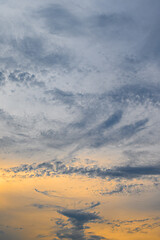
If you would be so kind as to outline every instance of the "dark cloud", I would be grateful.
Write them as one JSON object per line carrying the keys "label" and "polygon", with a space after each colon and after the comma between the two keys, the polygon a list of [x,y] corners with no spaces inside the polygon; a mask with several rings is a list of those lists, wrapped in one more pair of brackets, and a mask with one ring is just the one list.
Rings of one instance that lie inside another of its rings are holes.
{"label": "dark cloud", "polygon": [[12,82],[16,83],[17,85],[18,86],[22,84],[24,84],[28,87],[29,86],[45,87],[45,83],[41,81],[37,81],[37,80],[34,74],[31,74],[27,72],[22,72],[18,70],[14,70],[16,71],[10,73],[8,77],[8,79]]}
{"label": "dark cloud", "polygon": [[[124,140],[130,139],[142,131],[144,135],[150,119],[148,118],[141,119],[137,121],[133,119],[131,124],[127,124],[123,121],[122,116],[125,116],[127,109],[130,108],[130,104],[152,104],[158,107],[160,101],[159,96],[159,87],[155,85],[148,85],[144,86],[138,85],[126,85],[118,89],[107,93],[91,95],[80,94],[76,94],[72,92],[56,89],[45,92],[52,97],[52,101],[59,102],[70,107],[74,107],[74,111],[76,109],[80,116],[80,120],[72,122],[63,128],[58,132],[51,129],[41,133],[42,141],[44,140],[48,147],[53,148],[63,148],[73,144],[74,143],[78,144],[77,149],[82,149],[86,147],[93,148],[99,148],[108,145],[114,145],[120,142],[120,143],[124,144]],[[105,118],[104,116],[109,114],[105,113],[110,103],[114,104],[113,110],[117,108],[116,105],[118,106],[118,109]],[[92,102],[88,107],[87,102]],[[117,124],[122,123],[121,127]],[[100,124],[101,117],[103,119]],[[109,131],[113,128],[111,133]]]}
{"label": "dark cloud", "polygon": [[[59,150],[64,149],[71,148],[75,153],[86,148],[101,148],[105,146],[112,145],[114,146],[120,143],[125,147],[127,143],[127,140],[132,140],[134,136],[136,137],[140,136],[140,131],[144,135],[146,135],[146,142],[154,141],[154,138],[148,138],[146,134],[149,126],[151,116],[138,120],[134,118],[127,124],[127,119],[124,121],[127,112],[130,107],[129,103],[147,104],[147,102],[152,103],[158,106],[159,102],[159,88],[155,86],[149,87],[150,86],[139,87],[135,85],[132,86],[125,86],[109,93],[97,94],[84,94],[74,93],[71,91],[66,91],[56,88],[52,90],[45,91],[45,95],[51,99],[50,105],[55,103],[59,107],[65,105],[69,106],[66,111],[71,114],[74,110],[76,114],[69,123],[59,124],[57,123],[58,128],[52,128],[52,123],[51,128],[39,129],[37,134],[31,137],[31,133],[24,133],[26,128],[29,123],[9,114],[3,110],[1,112],[1,119],[11,128],[16,130],[15,137],[10,136],[16,143],[20,143],[21,149],[25,144],[25,151],[27,151],[26,145],[32,142],[34,138],[37,145],[35,151],[29,151],[35,154],[37,149],[43,151],[44,148],[48,150],[55,149]],[[28,72],[21,72],[17,70],[15,72],[11,72],[9,76],[10,81],[14,82],[19,85],[22,83],[29,86],[44,86],[43,82],[37,81],[36,77]],[[113,110],[108,112],[109,104],[113,104]],[[144,145],[144,139],[143,141],[139,138],[141,145]],[[46,125],[48,119],[44,118]],[[28,145],[28,149],[32,149]],[[37,127],[34,124],[33,127]],[[77,120],[77,115],[79,116]]]}
{"label": "dark cloud", "polygon": [[[57,230],[56,233],[55,233],[58,239],[77,239],[81,240],[100,239],[106,239],[100,236],[85,233],[85,229],[89,229],[90,227],[85,225],[91,222],[99,222],[102,220],[100,216],[95,212],[91,212],[88,210],[91,210],[100,205],[100,201],[96,203],[91,203],[88,207],[80,209],[68,209],[58,206],[49,205],[43,204],[33,204],[32,206],[37,208],[41,210],[44,209],[58,209],[57,212],[61,215],[68,218],[67,222],[64,218],[64,220],[60,219],[62,218],[56,219]],[[37,238],[43,238],[43,235],[38,235]],[[71,227],[68,226],[70,221]]]}
{"label": "dark cloud", "polygon": [[[73,12],[73,8],[69,8],[58,4],[50,4],[48,7],[44,7],[39,11],[37,13],[39,17],[44,19],[46,25],[51,33],[57,35],[62,35],[75,37],[84,37],[84,36],[89,38],[94,36],[97,40],[97,36],[101,42],[101,40],[106,40],[106,36],[112,38],[118,36],[117,40],[119,40],[120,36],[124,38],[127,35],[133,35],[133,31],[134,23],[132,17],[123,12],[117,13],[116,12],[107,14],[105,13],[92,15],[91,17],[88,12],[88,15],[83,17],[77,14],[77,15]],[[132,31],[130,30],[132,26]]]}
{"label": "dark cloud", "polygon": [[35,61],[36,60],[40,59],[43,51],[44,50],[43,47],[43,43],[41,39],[34,37],[35,38],[28,37],[24,37],[24,38],[20,40],[17,42],[18,41],[13,41],[13,46],[22,54],[27,58],[32,59]]}
{"label": "dark cloud", "polygon": [[158,63],[159,66],[160,56],[160,43],[159,45],[160,40],[160,36],[159,32],[160,28],[160,19],[158,9],[160,8],[160,4],[159,1],[155,0],[154,0],[154,4],[151,4],[148,0],[146,7],[147,12],[146,13],[146,20],[148,16],[148,21],[146,21],[146,28],[147,32],[146,37],[141,50],[140,53],[141,61],[146,61],[152,63],[150,62]]}
{"label": "dark cloud", "polygon": [[84,232],[83,230],[78,230],[74,228],[67,228],[59,230],[56,234],[57,235],[57,239],[64,239],[79,240],[101,240],[105,239],[107,240],[107,239],[101,236],[93,235],[89,235],[87,236]]}
{"label": "dark cloud", "polygon": [[101,236],[93,235],[89,235],[87,236],[84,232],[83,230],[78,230],[74,228],[64,228],[66,229],[61,229],[56,233],[57,239],[64,239],[79,240],[100,240],[107,239]]}
{"label": "dark cloud", "polygon": [[56,47],[54,50],[50,49],[49,54],[47,48],[45,45],[45,39],[43,42],[41,38],[37,37],[27,37],[27,36],[22,39],[16,40],[13,41],[13,46],[20,55],[24,57],[24,63],[30,61],[34,66],[37,65],[48,67],[56,66],[60,66],[64,68],[68,68],[70,63],[70,57],[67,51],[67,49],[61,49],[60,46],[57,50]]}
{"label": "dark cloud", "polygon": [[148,38],[148,40],[144,47],[142,52],[143,54],[143,59],[145,59],[146,58],[149,62],[149,60],[154,62],[158,62],[159,64],[160,58],[160,43],[159,45],[160,39],[160,33],[159,35],[160,28],[159,26],[160,20],[159,18],[157,23],[155,23],[155,26],[153,30],[151,30],[151,32]]}
{"label": "dark cloud", "polygon": [[119,41],[123,39],[128,40],[129,37],[132,36],[135,29],[135,25],[134,21],[131,16],[123,12],[115,13],[117,12],[113,13],[107,13],[109,14],[104,13],[93,16],[88,19],[88,26],[92,33],[96,38],[98,37],[100,41],[104,41],[107,39],[111,39],[114,41]]}
{"label": "dark cloud", "polygon": [[0,86],[6,85],[5,84],[5,82],[6,78],[3,72],[0,72]]}
{"label": "dark cloud", "polygon": [[119,123],[122,117],[123,112],[119,110],[119,111],[116,112],[112,115],[105,121],[102,123],[103,124],[99,126],[99,131],[100,129],[104,130],[108,128],[110,128],[116,124]]}
{"label": "dark cloud", "polygon": [[[18,167],[15,167],[7,169],[3,169],[4,171],[16,174],[23,172],[28,175],[28,177],[44,176],[46,174],[49,176],[62,175],[70,175],[74,174],[83,175],[87,175],[88,177],[113,178],[122,178],[126,179],[139,178],[146,176],[153,176],[160,175],[160,166],[159,164],[155,165],[139,166],[128,166],[130,165],[122,166],[116,166],[110,169],[104,168],[100,168],[94,165],[93,167],[77,167],[70,165],[66,165],[60,162],[59,163],[57,167],[57,163],[56,161],[54,166],[53,164],[53,168],[49,168],[44,165],[46,164],[42,164],[41,168],[40,166],[36,164],[28,165],[22,165]],[[132,187],[134,186],[129,186]]]}
{"label": "dark cloud", "polygon": [[100,218],[100,217],[96,215],[98,214],[86,212],[79,210],[73,210],[75,209],[71,210],[65,209],[63,210],[57,211],[61,214],[69,218],[73,225],[75,225],[77,228],[82,229],[83,229],[83,225],[91,221],[95,220],[99,220]]}
{"label": "dark cloud", "polygon": [[146,85],[138,84],[132,84],[130,85],[125,85],[116,90],[113,91],[109,93],[109,97],[113,98],[112,99],[112,101],[114,101],[125,104],[129,101],[140,103],[142,104],[146,102],[146,101],[150,101],[151,103],[155,104],[160,102],[160,98],[159,93],[160,88],[159,84],[155,85],[156,84],[144,84]]}
{"label": "dark cloud", "polygon": [[83,209],[86,210],[92,209],[100,205],[100,202],[95,203],[93,202],[92,201],[91,205]]}
{"label": "dark cloud", "polygon": [[44,57],[39,59],[40,63],[49,67],[56,66],[60,66],[64,68],[69,68],[70,66],[70,57],[67,53],[58,51],[58,53],[54,52],[48,55],[44,56]]}
{"label": "dark cloud", "polygon": [[143,119],[141,120],[136,122],[132,124],[124,126],[121,128],[120,129],[120,136],[123,138],[127,138],[131,137],[138,132],[144,129],[146,124],[147,124],[148,120],[149,119]]}
{"label": "dark cloud", "polygon": [[38,12],[38,15],[43,18],[44,18],[45,21],[47,26],[52,34],[65,34],[78,35],[80,34],[81,24],[77,17],[73,14],[72,15],[71,11],[61,5],[57,4],[50,4],[49,6],[42,9]]}
{"label": "dark cloud", "polygon": [[131,137],[144,129],[145,129],[145,126],[148,121],[148,119],[144,119],[139,121],[138,121],[133,124],[130,124],[122,127],[116,130],[111,134],[107,135],[109,136],[101,135],[103,136],[96,135],[94,139],[91,141],[90,146],[95,148],[99,148],[100,147],[108,144],[112,144],[120,142],[126,139],[132,138]]}
{"label": "dark cloud", "polygon": [[[64,104],[75,106],[79,107],[80,109],[84,110],[84,108],[90,107],[90,109],[86,109],[85,113],[93,108],[95,109],[96,106],[100,106],[100,104],[105,107],[110,103],[115,104],[113,103],[118,103],[120,108],[130,104],[131,102],[136,103],[143,104],[149,102],[153,104],[157,104],[160,103],[160,95],[159,97],[160,86],[157,82],[157,84],[151,83],[150,84],[146,83],[145,84],[137,83],[135,84],[129,84],[121,86],[118,88],[114,88],[113,90],[104,92],[105,93],[97,94],[87,94],[74,93],[70,91],[66,91],[56,88],[55,89],[46,91],[45,94],[53,96],[52,100],[56,100]],[[121,109],[114,114],[118,114],[115,117],[121,116],[122,114]],[[86,104],[90,102],[94,104],[93,106]]]}
{"label": "dark cloud", "polygon": [[[59,131],[55,131],[51,129],[41,132],[40,137],[41,141],[45,143],[48,147],[53,148],[57,148],[61,149],[76,143],[78,147],[76,149],[82,149],[87,147],[90,148],[99,148],[106,145],[113,144],[113,145],[126,139],[130,139],[130,138],[146,128],[146,124],[148,123],[149,119],[146,118],[135,122],[133,124],[125,125],[116,129],[113,129],[111,133],[108,131],[120,123],[123,114],[123,110],[118,110],[101,123],[100,123],[95,126],[93,121],[89,126],[88,124],[90,121],[90,114],[85,116],[82,120],[78,122],[74,122],[66,126]],[[65,95],[61,93],[61,97],[63,96],[63,100],[61,99],[61,101],[69,102],[69,104],[73,104],[74,100],[73,99],[73,95],[69,94]],[[88,125],[85,129],[81,130],[86,125]]]}
{"label": "dark cloud", "polygon": [[68,218],[68,219],[72,225],[72,227],[68,228],[67,226],[68,224],[61,220],[57,222],[57,227],[58,225],[59,229],[56,234],[59,240],[60,239],[64,239],[68,238],[71,239],[77,239],[87,240],[96,239],[94,240],[101,239],[106,239],[102,237],[97,235],[92,235],[92,233],[88,234],[85,233],[85,229],[90,227],[86,226],[84,226],[90,222],[97,222],[101,220],[100,216],[94,212],[94,213],[89,212],[88,210],[92,209],[101,204],[98,201],[98,203],[92,204],[87,208],[81,209],[66,209],[58,210],[58,213]]}
{"label": "dark cloud", "polygon": [[66,169],[61,173],[66,174],[71,174],[75,173],[85,175],[87,175],[91,177],[99,177],[106,178],[104,177],[119,178],[133,178],[151,175],[159,175],[160,173],[160,169],[159,165],[155,165],[157,166],[140,166],[134,167],[128,166],[120,167],[116,167],[112,169],[106,169],[94,168],[90,169],[84,168],[74,168],[72,167],[68,169]]}
{"label": "dark cloud", "polygon": [[43,162],[45,163],[38,164],[37,168],[44,168],[49,169],[53,169],[53,164],[49,162]]}
{"label": "dark cloud", "polygon": [[[109,130],[121,121],[121,120],[123,113],[121,110],[119,110],[117,111],[110,116],[108,117],[109,118],[94,128],[87,132],[85,137],[91,138],[91,144],[92,146],[92,141],[96,141],[96,139],[100,139],[101,137],[102,143],[105,138],[103,134],[107,129]],[[89,139],[88,140],[89,142]]]}
{"label": "dark cloud", "polygon": [[99,27],[102,28],[106,28],[107,26],[112,27],[116,25],[121,26],[124,24],[125,25],[126,25],[131,21],[131,17],[128,16],[124,14],[120,13],[113,13],[111,14],[104,14],[98,15],[93,18],[95,24],[94,25]]}

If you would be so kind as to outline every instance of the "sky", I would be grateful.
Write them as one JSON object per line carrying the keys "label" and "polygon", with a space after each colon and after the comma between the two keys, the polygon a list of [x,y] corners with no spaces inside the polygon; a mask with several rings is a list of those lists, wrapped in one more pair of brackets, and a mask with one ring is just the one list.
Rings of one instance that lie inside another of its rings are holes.
{"label": "sky", "polygon": [[159,239],[160,215],[159,194],[160,178],[160,79],[160,17],[159,13],[160,5],[160,0],[83,0],[79,1],[67,0],[40,0],[36,1],[26,0],[0,0],[0,170],[0,240],[38,239],[51,240],[65,239],[78,240],[123,240],[131,239],[135,240]]}

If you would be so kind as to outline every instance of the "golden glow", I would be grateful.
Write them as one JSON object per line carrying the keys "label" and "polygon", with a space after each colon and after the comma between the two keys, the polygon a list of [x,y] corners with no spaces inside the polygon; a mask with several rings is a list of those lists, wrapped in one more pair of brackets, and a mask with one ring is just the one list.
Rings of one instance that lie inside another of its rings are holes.
{"label": "golden glow", "polygon": [[[154,240],[159,240],[159,219],[157,218],[158,212],[156,211],[144,209],[139,211],[138,205],[141,201],[145,201],[146,195],[140,197],[121,194],[106,195],[102,194],[105,188],[111,190],[117,183],[114,181],[108,181],[100,178],[95,179],[86,177],[68,176],[40,177],[28,178],[10,177],[6,174],[0,181],[0,213],[2,217],[0,219],[1,230],[6,231],[8,225],[12,231],[24,238],[34,239],[38,236],[43,236],[45,240],[50,240],[56,237],[57,232],[64,229],[55,223],[59,219],[65,223],[64,228],[67,226],[71,228],[73,227],[72,222],[69,222],[67,217],[57,212],[62,209],[80,209],[84,212],[97,212],[97,216],[101,217],[101,219],[97,221],[86,221],[83,225],[89,227],[88,229],[84,229],[84,234],[89,236],[92,231],[92,235],[96,235],[104,237],[108,239],[128,240],[129,239],[144,240],[152,238]],[[94,208],[87,209],[93,202],[95,203],[100,202],[101,204]]]}

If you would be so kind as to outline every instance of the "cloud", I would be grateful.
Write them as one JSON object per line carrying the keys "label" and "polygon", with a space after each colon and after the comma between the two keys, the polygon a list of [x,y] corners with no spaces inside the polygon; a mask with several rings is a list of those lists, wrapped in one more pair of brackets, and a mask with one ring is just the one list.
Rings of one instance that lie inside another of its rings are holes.
{"label": "cloud", "polygon": [[52,34],[64,34],[75,35],[79,35],[81,30],[81,24],[78,18],[65,7],[59,4],[51,4],[48,6],[43,8],[36,13],[40,16],[40,17],[45,19],[46,24]]}
{"label": "cloud", "polygon": [[138,227],[132,228],[129,230],[128,229],[128,233],[130,233],[131,234],[140,232],[141,233],[146,233],[150,230],[155,228],[159,228],[160,226],[160,222],[155,222],[150,224],[142,224],[142,225]]}
{"label": "cloud", "polygon": [[15,140],[13,138],[9,137],[4,137],[0,138],[0,145],[1,149],[10,147],[14,145],[15,144]]}
{"label": "cloud", "polygon": [[159,164],[155,165],[151,165],[141,166],[142,165],[132,166],[127,165],[121,166],[115,166],[109,169],[105,168],[101,168],[95,165],[93,166],[82,166],[78,167],[71,164],[66,165],[61,162],[55,161],[54,165],[52,160],[52,167],[48,168],[48,164],[43,163],[39,164],[26,165],[22,165],[18,167],[14,167],[6,169],[3,169],[4,172],[12,173],[14,176],[14,174],[18,176],[18,173],[23,173],[28,177],[44,176],[45,175],[49,176],[62,175],[73,175],[71,174],[84,175],[94,178],[98,177],[103,178],[107,178],[130,179],[146,177],[153,176],[159,176],[160,174],[160,166]]}
{"label": "cloud", "polygon": [[29,37],[27,36],[17,41],[13,41],[13,46],[19,53],[19,54],[23,56],[25,60],[25,62],[29,60],[30,61],[35,65],[39,64],[42,66],[52,67],[53,66],[60,66],[65,68],[68,67],[70,62],[68,53],[63,49],[56,49],[56,48],[53,50],[51,49],[48,54],[47,46],[46,48],[45,45],[45,41],[43,42],[41,38],[37,37]]}
{"label": "cloud", "polygon": [[62,104],[66,104],[70,106],[74,104],[75,104],[75,97],[73,93],[71,92],[63,91],[59,89],[55,88],[54,90],[50,90],[46,91],[47,96],[48,94],[53,96],[52,100],[54,101],[58,101],[64,103]]}
{"label": "cloud", "polygon": [[43,235],[39,234],[35,237],[41,239],[48,237],[47,235]]}
{"label": "cloud", "polygon": [[108,136],[96,136],[96,137],[92,143],[91,141],[91,147],[98,148],[105,145],[110,144],[118,143],[118,142],[123,140],[124,139],[128,139],[132,137],[132,136],[136,134],[140,131],[144,129],[146,124],[148,121],[148,119],[144,119],[139,121],[138,121],[133,124],[127,125],[122,127]]}
{"label": "cloud", "polygon": [[45,87],[45,83],[41,81],[37,81],[35,75],[33,74],[28,73],[30,72],[22,72],[18,70],[14,70],[16,71],[10,73],[8,77],[8,79],[12,82],[16,83],[17,85],[18,86],[22,84],[26,85],[28,88],[28,86],[33,87],[35,86],[40,87]]}
{"label": "cloud", "polygon": [[58,239],[68,239],[66,238],[73,240],[100,240],[107,239],[101,236],[93,235],[88,235],[90,236],[85,235],[84,231],[81,230],[81,231],[74,228],[64,228],[66,229],[62,229],[58,231],[57,231],[56,235]]}
{"label": "cloud", "polygon": [[[102,220],[100,216],[95,212],[91,212],[88,210],[91,210],[100,205],[100,201],[96,203],[92,203],[87,207],[80,209],[68,209],[63,207],[50,205],[46,204],[34,204],[31,206],[38,208],[39,210],[46,209],[57,209],[57,212],[65,217],[67,217],[68,220],[60,218],[56,219],[56,229],[57,229],[55,233],[58,239],[68,238],[73,239],[81,239],[86,240],[95,239],[107,239],[97,235],[93,235],[90,231],[90,233],[85,233],[85,229],[89,229],[90,227],[85,225],[91,222],[98,222]],[[44,236],[42,235],[38,235],[37,238],[41,238]],[[68,225],[70,221],[71,227],[68,226]],[[51,236],[53,233],[52,231]]]}
{"label": "cloud", "polygon": [[84,226],[90,222],[96,222],[101,220],[101,219],[98,214],[89,212],[87,211],[96,207],[100,205],[99,201],[98,203],[92,203],[88,208],[80,209],[66,209],[58,210],[58,213],[68,218],[73,227],[68,228],[67,225],[68,224],[63,221],[57,221],[57,225],[60,229],[58,230],[56,234],[59,240],[60,239],[66,238],[75,239],[81,239],[85,240],[94,239],[107,239],[97,235],[92,235],[92,233],[89,234],[85,233],[85,229],[90,227],[88,227]]}
{"label": "cloud", "polygon": [[75,225],[77,228],[82,229],[84,224],[91,221],[100,219],[101,218],[94,213],[82,212],[84,211],[78,210],[70,210],[66,209],[64,210],[60,210],[59,213],[69,218],[73,225]]}
{"label": "cloud", "polygon": [[[128,39],[129,40],[133,33],[135,29],[135,25],[134,21],[131,16],[130,16],[126,13],[123,12],[119,13],[114,12],[112,13],[103,13],[92,16],[88,19],[89,24],[89,28],[90,28],[92,33],[97,40],[97,37],[99,41],[105,41],[106,39],[110,41],[111,39],[114,41],[123,41]],[[132,28],[132,33],[130,30],[131,26]]]}
{"label": "cloud", "polygon": [[0,86],[6,85],[5,84],[5,79],[6,81],[4,73],[2,72],[0,72]]}
{"label": "cloud", "polygon": [[[110,180],[115,179],[119,183],[113,188],[97,192],[106,195],[135,194],[144,190],[145,186],[133,184],[135,179],[143,184],[142,180],[147,179],[150,186],[155,184],[153,191],[158,187],[158,180],[160,173],[159,159],[160,129],[160,107],[159,61],[160,52],[159,1],[140,0],[128,1],[120,0],[115,3],[111,0],[94,1],[84,0],[77,2],[69,0],[60,2],[56,0],[38,1],[24,0],[22,4],[10,1],[1,1],[0,16],[0,105],[0,156],[6,166],[8,161],[20,161],[23,165],[0,170],[3,177],[17,177],[30,178],[47,176],[76,175]],[[57,239],[104,239],[91,233],[87,236],[84,229],[89,222],[100,221],[98,214],[90,211],[100,204],[98,203],[84,209],[59,209],[62,218],[67,218],[72,225],[70,229],[67,224],[57,231]],[[63,197],[51,191],[36,188],[35,193],[46,197]],[[34,207],[52,210],[54,206],[38,203]],[[147,231],[142,226],[134,227],[129,232]],[[88,159],[95,159],[94,163],[83,164],[83,156]],[[80,159],[74,164],[73,158]],[[5,230],[2,238],[5,240]],[[78,224],[82,228],[78,230]]]}
{"label": "cloud", "polygon": [[36,192],[44,195],[48,197],[52,197],[61,198],[66,198],[60,195],[54,194],[57,192],[55,191],[41,191],[37,189],[35,189]]}
{"label": "cloud", "polygon": [[152,229],[159,227],[160,224],[159,219],[153,218],[144,218],[146,219],[142,219],[124,220],[119,220],[119,219],[111,221],[107,220],[106,219],[106,224],[112,228],[112,231],[117,231],[119,229],[123,229],[124,232],[131,234],[138,233],[138,232],[143,233],[147,233]]}
{"label": "cloud", "polygon": [[122,111],[118,111],[116,112],[112,115],[103,123],[102,123],[101,127],[100,125],[98,130],[102,129],[103,130],[108,129],[106,128],[110,128],[116,124],[119,123],[122,117]]}
{"label": "cloud", "polygon": [[[151,5],[148,0],[148,2],[146,7],[149,14],[150,19],[150,23],[149,21],[145,24],[148,25],[147,34],[147,36],[142,48],[141,55],[141,59],[144,61],[153,62],[159,65],[160,55],[160,47],[159,42],[160,38],[159,29],[160,18],[157,10],[160,6],[159,1],[155,0],[154,3],[154,5]],[[153,12],[150,10],[149,9],[149,8],[153,10]]]}
{"label": "cloud", "polygon": [[46,162],[38,164],[37,168],[42,168],[53,169],[53,164],[49,162]]}
{"label": "cloud", "polygon": [[54,209],[58,207],[55,205],[43,204],[35,203],[30,206],[40,209],[44,210],[42,209]]}
{"label": "cloud", "polygon": [[151,84],[152,83],[148,84],[142,85],[140,83],[138,84],[125,85],[115,90],[114,90],[109,93],[109,97],[113,99],[111,100],[117,102],[124,104],[129,104],[130,101],[143,104],[144,103],[148,101],[154,104],[158,103],[160,102],[160,98],[158,93],[159,91],[159,85]]}
{"label": "cloud", "polygon": [[102,195],[106,195],[121,194],[133,194],[140,193],[144,191],[144,185],[142,184],[131,184],[127,185],[117,184],[116,188],[115,189],[110,191],[106,191],[102,192]]}
{"label": "cloud", "polygon": [[125,24],[125,25],[129,23],[129,19],[130,20],[132,19],[128,16],[124,14],[112,13],[114,14],[104,14],[98,15],[93,18],[94,22],[94,26],[98,26],[100,28],[106,28],[107,26],[112,27],[116,25],[120,25]]}

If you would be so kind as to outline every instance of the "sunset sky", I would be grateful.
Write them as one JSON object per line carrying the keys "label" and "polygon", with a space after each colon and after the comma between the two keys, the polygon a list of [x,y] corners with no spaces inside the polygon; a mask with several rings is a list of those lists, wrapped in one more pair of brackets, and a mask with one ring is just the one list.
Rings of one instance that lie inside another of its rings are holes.
{"label": "sunset sky", "polygon": [[160,0],[60,0],[0,0],[0,240],[61,240],[159,240],[160,234],[160,56]]}

